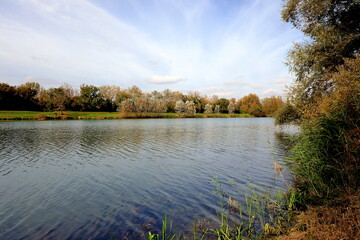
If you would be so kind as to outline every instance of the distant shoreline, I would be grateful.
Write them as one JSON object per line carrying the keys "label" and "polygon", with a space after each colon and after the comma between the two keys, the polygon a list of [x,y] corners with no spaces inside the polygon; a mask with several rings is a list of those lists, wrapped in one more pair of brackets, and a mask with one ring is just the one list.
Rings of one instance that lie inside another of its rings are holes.
{"label": "distant shoreline", "polygon": [[61,111],[51,112],[29,111],[0,111],[0,121],[11,121],[32,120],[36,121],[55,120],[93,120],[116,119],[140,119],[163,118],[228,118],[249,118],[254,116],[247,114],[210,114],[198,113],[193,115],[189,114],[167,113],[132,113],[110,112],[91,112],[71,111],[67,111],[59,112]]}

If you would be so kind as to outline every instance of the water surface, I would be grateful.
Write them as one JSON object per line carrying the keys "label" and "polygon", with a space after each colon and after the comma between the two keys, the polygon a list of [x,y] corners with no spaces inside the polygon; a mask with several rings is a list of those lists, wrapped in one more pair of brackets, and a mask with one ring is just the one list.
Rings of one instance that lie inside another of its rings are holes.
{"label": "water surface", "polygon": [[[249,183],[276,190],[284,187],[282,181],[274,177],[273,160],[280,161],[286,154],[285,146],[277,137],[281,129],[273,126],[273,120],[269,118],[231,118],[229,119],[169,119],[74,121],[18,122],[0,122],[0,239],[109,239],[109,232],[119,238],[125,236],[133,238],[151,229],[159,228],[164,212],[173,220],[175,230],[186,231],[191,225],[194,217],[216,222],[218,208],[214,184],[210,183],[213,177],[219,177],[225,191],[231,188],[230,179],[234,180],[237,188],[245,194],[249,189]],[[286,129],[291,132],[295,129]]]}

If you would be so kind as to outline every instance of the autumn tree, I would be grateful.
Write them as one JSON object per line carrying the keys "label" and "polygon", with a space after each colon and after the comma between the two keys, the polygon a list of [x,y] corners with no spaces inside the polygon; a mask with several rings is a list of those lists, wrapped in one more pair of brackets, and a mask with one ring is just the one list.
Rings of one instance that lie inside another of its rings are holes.
{"label": "autumn tree", "polygon": [[264,112],[268,115],[270,115],[276,112],[276,111],[284,106],[284,103],[281,97],[277,96],[279,97],[271,96],[273,97],[268,97],[261,100],[262,108]]}
{"label": "autumn tree", "polygon": [[292,103],[297,108],[299,113],[312,104],[317,98],[329,93],[334,89],[334,81],[330,78],[326,77],[326,73],[337,72],[337,66],[344,64],[344,58],[354,58],[354,54],[360,54],[360,1],[355,0],[287,0],[282,11],[282,17],[284,21],[292,23],[294,27],[302,31],[308,39],[300,43],[296,43],[290,51],[288,56],[287,63],[291,71],[295,74],[296,82],[291,88],[289,96]]}
{"label": "autumn tree", "polygon": [[184,102],[185,100],[186,102],[186,97],[180,92],[176,91],[172,91],[168,89],[166,89],[162,92],[163,98],[162,100],[165,102],[167,108],[167,112],[176,112],[175,106],[176,108],[176,102],[180,100]]}
{"label": "autumn tree", "polygon": [[142,91],[138,86],[134,85],[126,89],[126,92],[129,96],[131,98],[134,100],[135,98],[139,98],[143,96],[143,92]]}
{"label": "autumn tree", "polygon": [[196,107],[194,102],[192,101],[186,101],[185,106],[185,113],[192,115],[194,115],[196,112]]}
{"label": "autumn tree", "polygon": [[201,112],[202,110],[202,104],[203,102],[200,93],[197,91],[190,91],[187,96],[188,100],[193,102],[195,106],[196,110],[196,112]]}
{"label": "autumn tree", "polygon": [[178,100],[175,105],[175,109],[176,113],[184,113],[186,111],[186,107],[184,102],[182,100]]}
{"label": "autumn tree", "polygon": [[108,111],[112,111],[116,110],[116,103],[117,97],[120,92],[120,87],[116,86],[100,86],[99,89],[100,92],[106,102],[107,106]]}
{"label": "autumn tree", "polygon": [[26,83],[21,85],[16,88],[16,92],[18,109],[21,110],[38,110],[39,106],[38,103],[38,99],[35,97],[39,94],[40,87],[39,83],[32,82],[28,82]]}
{"label": "autumn tree", "polygon": [[239,99],[237,104],[239,107],[239,111],[242,113],[247,113],[258,117],[261,116],[265,116],[264,112],[263,112],[261,103],[259,97],[255,94],[249,94],[243,97],[244,98]]}

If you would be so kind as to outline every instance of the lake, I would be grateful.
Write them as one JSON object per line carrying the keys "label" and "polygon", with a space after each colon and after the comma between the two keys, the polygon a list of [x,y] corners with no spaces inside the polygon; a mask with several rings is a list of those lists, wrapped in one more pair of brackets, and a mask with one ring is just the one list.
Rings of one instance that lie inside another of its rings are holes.
{"label": "lake", "polygon": [[243,201],[245,193],[251,191],[251,184],[256,185],[259,192],[269,189],[277,191],[285,188],[283,181],[275,176],[273,168],[273,160],[279,162],[288,154],[286,146],[279,135],[297,132],[295,128],[282,129],[275,127],[271,118],[225,118],[221,119],[153,119],[125,120],[47,121],[0,122],[0,239],[110,239],[110,233],[119,240],[121,237],[136,238],[146,231],[160,228],[164,213],[172,220],[174,230],[185,232],[189,231],[195,218],[216,222],[220,208],[217,195],[213,193],[216,187],[211,181],[217,176],[221,182],[224,191],[231,191],[233,181],[240,195],[239,199]]}

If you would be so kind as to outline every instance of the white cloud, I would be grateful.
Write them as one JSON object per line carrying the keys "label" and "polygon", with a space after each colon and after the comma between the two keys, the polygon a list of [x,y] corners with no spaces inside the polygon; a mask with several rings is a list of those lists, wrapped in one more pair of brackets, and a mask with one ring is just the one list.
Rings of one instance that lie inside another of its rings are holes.
{"label": "white cloud", "polygon": [[170,84],[177,83],[183,81],[184,81],[184,79],[180,77],[174,76],[154,76],[147,82],[155,84]]}
{"label": "white cloud", "polygon": [[275,96],[284,95],[285,93],[285,91],[284,90],[269,88],[271,89],[264,90],[262,93],[263,96]]}

